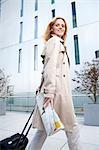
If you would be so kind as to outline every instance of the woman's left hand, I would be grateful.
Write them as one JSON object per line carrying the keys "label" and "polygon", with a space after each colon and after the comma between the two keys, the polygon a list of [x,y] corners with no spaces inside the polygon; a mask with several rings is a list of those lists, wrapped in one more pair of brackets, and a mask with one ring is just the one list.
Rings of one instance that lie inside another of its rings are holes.
{"label": "woman's left hand", "polygon": [[44,100],[44,105],[45,109],[50,103],[53,109],[53,99],[48,97],[45,97]]}

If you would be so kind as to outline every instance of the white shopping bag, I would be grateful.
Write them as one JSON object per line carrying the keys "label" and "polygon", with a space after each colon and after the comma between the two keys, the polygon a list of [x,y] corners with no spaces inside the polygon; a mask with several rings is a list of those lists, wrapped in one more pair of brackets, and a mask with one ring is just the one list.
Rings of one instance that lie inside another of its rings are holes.
{"label": "white shopping bag", "polygon": [[44,97],[42,93],[39,93],[36,97],[36,99],[39,111],[44,125],[46,132],[48,136],[53,134],[62,129],[64,129],[64,127],[62,123],[63,122],[61,122],[59,117],[55,111],[51,106],[50,103],[45,109],[43,104],[44,102]]}

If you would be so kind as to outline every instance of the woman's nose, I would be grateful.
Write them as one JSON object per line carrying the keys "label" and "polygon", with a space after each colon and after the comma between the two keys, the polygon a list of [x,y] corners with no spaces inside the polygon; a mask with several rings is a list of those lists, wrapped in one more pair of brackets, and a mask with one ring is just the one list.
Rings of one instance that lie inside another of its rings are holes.
{"label": "woman's nose", "polygon": [[59,26],[60,29],[62,29],[62,26]]}

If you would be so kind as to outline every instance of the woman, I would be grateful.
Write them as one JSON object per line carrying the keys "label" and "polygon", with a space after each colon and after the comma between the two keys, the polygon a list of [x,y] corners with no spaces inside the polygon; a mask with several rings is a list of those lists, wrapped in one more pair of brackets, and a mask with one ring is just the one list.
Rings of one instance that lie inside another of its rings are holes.
{"label": "woman", "polygon": [[[64,44],[65,42],[67,31],[67,25],[65,20],[61,17],[56,17],[58,18],[55,18],[49,23],[45,33],[44,37],[46,44],[45,48],[42,55],[44,64],[44,68],[43,69],[41,85],[40,84],[39,90],[43,89],[44,93],[44,103],[46,106],[50,103],[57,113],[59,115],[60,119],[64,125],[65,129],[65,131],[68,141],[69,150],[81,150],[79,142],[79,132],[78,125],[76,121],[76,117],[75,117],[71,91],[70,82],[70,71],[69,73],[70,67],[70,63],[68,53],[66,48]],[[37,108],[36,106],[33,118],[33,127],[39,128],[35,135],[29,147],[29,150],[41,150],[42,147],[45,140],[47,136],[40,116]]]}

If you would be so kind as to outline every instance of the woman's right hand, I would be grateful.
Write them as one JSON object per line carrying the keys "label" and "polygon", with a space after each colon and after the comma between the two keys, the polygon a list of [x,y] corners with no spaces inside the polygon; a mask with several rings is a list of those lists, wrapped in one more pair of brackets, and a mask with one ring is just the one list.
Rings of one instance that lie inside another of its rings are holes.
{"label": "woman's right hand", "polygon": [[36,96],[39,92],[40,94],[40,88],[39,86],[36,90]]}

